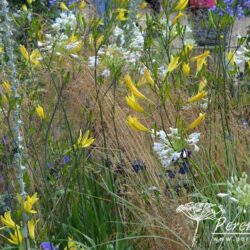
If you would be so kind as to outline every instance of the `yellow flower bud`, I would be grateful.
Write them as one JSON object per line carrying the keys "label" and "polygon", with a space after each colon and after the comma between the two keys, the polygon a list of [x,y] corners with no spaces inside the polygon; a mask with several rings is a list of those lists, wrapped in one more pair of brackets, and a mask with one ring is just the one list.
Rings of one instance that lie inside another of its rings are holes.
{"label": "yellow flower bud", "polygon": [[205,119],[205,115],[207,114],[204,113],[200,113],[198,118],[191,123],[188,127],[188,130],[191,130],[195,128],[200,125],[203,120]]}

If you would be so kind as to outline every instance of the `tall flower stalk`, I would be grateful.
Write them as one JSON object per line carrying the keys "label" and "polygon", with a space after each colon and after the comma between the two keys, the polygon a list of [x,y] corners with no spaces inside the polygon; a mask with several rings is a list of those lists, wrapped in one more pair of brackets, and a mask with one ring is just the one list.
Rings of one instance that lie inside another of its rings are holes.
{"label": "tall flower stalk", "polygon": [[[24,179],[24,174],[27,168],[23,164],[23,153],[24,147],[23,143],[22,128],[21,111],[20,102],[21,98],[18,92],[20,87],[20,84],[17,78],[17,71],[15,63],[16,61],[16,57],[14,51],[15,43],[13,37],[14,28],[13,28],[10,17],[11,16],[8,3],[6,0],[3,0],[1,5],[0,14],[3,21],[2,26],[4,31],[3,34],[3,41],[5,52],[7,56],[7,61],[6,65],[10,72],[9,76],[12,83],[12,89],[13,96],[15,100],[15,105],[13,119],[13,130],[14,142],[16,149],[15,156],[14,154],[14,159],[17,170],[18,175],[17,179],[19,184],[19,191],[22,198],[22,204],[26,198],[25,184]],[[28,219],[27,214],[23,211],[22,218],[23,216],[23,222],[22,233],[25,244],[27,250],[28,248],[28,242],[27,219]]]}

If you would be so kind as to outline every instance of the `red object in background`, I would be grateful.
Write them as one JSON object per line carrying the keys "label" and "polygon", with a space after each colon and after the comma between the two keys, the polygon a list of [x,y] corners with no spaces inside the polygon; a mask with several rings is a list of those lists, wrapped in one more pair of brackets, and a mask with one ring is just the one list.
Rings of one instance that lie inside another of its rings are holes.
{"label": "red object in background", "polygon": [[211,8],[215,6],[215,1],[213,0],[190,0],[191,9],[192,8]]}

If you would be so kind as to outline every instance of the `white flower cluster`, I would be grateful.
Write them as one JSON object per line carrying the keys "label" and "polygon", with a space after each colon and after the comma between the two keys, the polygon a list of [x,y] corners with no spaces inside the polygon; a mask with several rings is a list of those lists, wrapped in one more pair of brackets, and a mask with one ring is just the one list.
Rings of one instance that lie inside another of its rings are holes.
{"label": "white flower cluster", "polygon": [[76,16],[71,12],[69,11],[67,12],[62,12],[59,17],[57,17],[55,21],[52,25],[51,27],[56,31],[59,32],[60,30],[60,32],[68,30],[72,31],[70,32],[74,31],[75,28],[77,24]]}
{"label": "white flower cluster", "polygon": [[250,208],[250,184],[247,183],[247,175],[244,171],[239,179],[237,176],[231,177],[230,181],[227,182],[227,189],[228,187],[227,193],[219,193],[218,196],[222,198],[227,197],[232,201],[238,204],[240,210],[244,212],[246,212],[246,210]]}
{"label": "white flower cluster", "polygon": [[[39,50],[49,53],[53,52],[52,51],[54,46],[60,46],[64,44],[69,38],[69,35],[71,35],[75,29],[75,28],[77,24],[76,16],[71,12],[62,12],[59,17],[56,18],[54,22],[51,26],[53,30],[52,31],[51,33],[46,33],[44,36],[44,41],[39,41],[37,46],[41,49]],[[77,42],[71,43],[65,46],[65,49],[68,50],[72,49],[80,44],[78,40]],[[57,52],[58,56],[61,53]]]}
{"label": "white flower cluster", "polygon": [[[160,160],[162,165],[165,167],[169,167],[172,163],[177,161],[181,156],[181,150],[185,148],[183,147],[184,148],[178,150],[174,149],[174,147],[176,143],[177,142],[181,143],[182,141],[181,137],[179,136],[178,129],[176,128],[170,128],[171,133],[167,134],[162,130],[156,132],[156,136],[152,135],[153,138],[155,142],[153,148]],[[200,133],[192,133],[185,139],[184,140],[182,144],[184,144],[187,146],[192,146],[194,149],[194,151],[198,152],[200,148],[196,145],[199,141],[200,137]]]}
{"label": "white flower cluster", "polygon": [[[132,30],[131,27],[127,25],[122,29],[118,27],[115,28],[112,35],[112,41],[115,42],[111,45],[111,49],[119,51],[124,60],[129,63],[136,64],[141,57],[143,49],[144,43],[144,39],[143,34],[138,27],[134,24],[132,24]],[[109,47],[108,46],[107,50],[111,51]],[[125,40],[127,40],[127,46],[125,41]],[[129,36],[128,38],[128,34],[129,32]]]}
{"label": "white flower cluster", "polygon": [[[138,27],[134,24],[132,24],[132,29],[130,25],[126,25],[122,28],[116,26],[114,29],[112,34],[110,38],[110,44],[103,48],[98,51],[98,65],[103,57],[109,57],[109,61],[113,61],[110,59],[114,57],[119,57],[119,60],[122,60],[126,62],[126,65],[137,65],[142,55],[144,43],[144,38],[143,34]],[[101,75],[105,78],[109,77],[110,73],[107,68],[102,71]],[[89,67],[94,68],[94,63],[93,56],[89,56]]]}
{"label": "white flower cluster", "polygon": [[88,59],[88,64],[90,68],[94,68],[96,63],[96,65],[100,64],[100,59],[97,55],[96,59],[95,56],[90,56]]}
{"label": "white flower cluster", "polygon": [[[244,72],[245,63],[249,61],[250,61],[250,56],[249,58],[250,52],[250,42],[247,42],[247,41],[246,37],[245,39],[241,45],[235,52],[235,62],[237,66],[238,66],[240,71]],[[239,34],[238,39],[241,40],[239,39],[244,39]]]}

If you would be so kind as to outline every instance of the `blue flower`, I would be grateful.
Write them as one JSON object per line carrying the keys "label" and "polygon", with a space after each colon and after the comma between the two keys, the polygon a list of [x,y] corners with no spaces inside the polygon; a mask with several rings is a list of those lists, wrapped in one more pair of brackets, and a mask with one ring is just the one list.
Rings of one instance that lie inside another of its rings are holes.
{"label": "blue flower", "polygon": [[144,166],[142,162],[139,160],[135,160],[132,165],[133,168],[136,173],[137,173],[141,170],[143,170]]}
{"label": "blue flower", "polygon": [[186,161],[185,160],[182,164],[182,165],[179,170],[180,175],[181,174],[185,174],[189,172],[189,163]]}
{"label": "blue flower", "polygon": [[70,156],[64,156],[63,159],[63,163],[64,165],[68,163],[70,160]]}
{"label": "blue flower", "polygon": [[55,246],[51,243],[49,242],[42,242],[40,246],[41,249],[44,250],[56,250]]}
{"label": "blue flower", "polygon": [[169,178],[174,178],[175,177],[175,173],[172,171],[171,170],[167,170],[167,174]]}
{"label": "blue flower", "polygon": [[49,4],[50,6],[54,6],[56,4],[57,0],[49,0]]}
{"label": "blue flower", "polygon": [[248,0],[244,1],[244,0],[239,2],[241,3],[236,2],[233,0],[224,0],[224,3],[221,5],[217,5],[219,6],[209,9],[212,11],[216,13],[218,13],[219,16],[224,16],[222,15],[227,14],[232,17],[236,17],[239,19],[243,17],[244,15],[244,11],[245,9],[250,7],[250,1]]}

